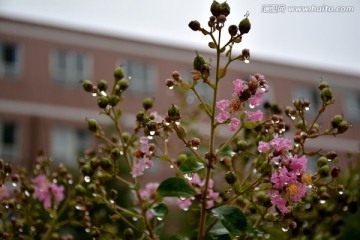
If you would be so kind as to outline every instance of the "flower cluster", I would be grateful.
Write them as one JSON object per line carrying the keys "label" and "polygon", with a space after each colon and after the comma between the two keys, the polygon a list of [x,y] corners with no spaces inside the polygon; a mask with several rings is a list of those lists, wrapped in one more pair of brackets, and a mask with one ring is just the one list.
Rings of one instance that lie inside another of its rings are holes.
{"label": "flower cluster", "polygon": [[[219,197],[219,193],[214,191],[213,192],[214,181],[211,179],[209,179],[208,191],[207,198],[207,208],[210,208],[214,206],[214,201]],[[195,173],[189,181],[195,188],[200,188],[204,187],[205,183],[205,180],[201,180],[200,176],[196,173]],[[179,199],[177,202],[177,205],[182,209],[186,211],[187,210],[188,210],[192,203],[193,198],[187,198],[183,199]]]}
{"label": "flower cluster", "polygon": [[151,155],[152,157],[154,147],[153,144],[149,144],[149,139],[144,136],[140,138],[140,148],[136,151],[135,151],[133,155],[137,158],[137,163],[134,167],[131,173],[133,177],[137,177],[143,175],[144,171],[154,165],[153,161],[151,159]]}
{"label": "flower cluster", "polygon": [[[223,99],[216,102],[216,106],[221,112],[216,116],[216,120],[220,123],[224,123],[230,119],[230,122],[228,126],[230,131],[235,131],[239,128],[240,124],[240,119],[233,117],[232,119],[230,114],[239,111],[244,110],[244,103],[247,102],[250,109],[260,105],[262,101],[264,93],[266,93],[269,89],[268,84],[263,75],[259,74],[255,74],[254,76],[250,76],[250,80],[246,81],[239,79],[233,80],[234,90],[231,100]],[[246,110],[245,112],[247,116],[250,121],[262,121],[263,117],[263,114],[261,110],[254,111],[250,111]]]}
{"label": "flower cluster", "polygon": [[56,184],[49,181],[46,175],[40,175],[38,176],[37,176],[31,180],[34,185],[34,190],[33,197],[39,199],[43,204],[45,208],[51,208],[54,202],[55,203],[60,203],[64,198],[64,186],[59,186]]}
{"label": "flower cluster", "polygon": [[290,139],[275,136],[275,138],[269,142],[259,141],[258,150],[260,152],[269,154],[270,163],[274,166],[275,170],[270,179],[272,184],[273,190],[270,194],[271,202],[278,210],[284,214],[286,214],[290,212],[288,205],[301,201],[306,194],[308,186],[311,184],[311,175],[306,172],[307,159],[305,155],[301,156],[293,155],[289,152],[293,147]]}

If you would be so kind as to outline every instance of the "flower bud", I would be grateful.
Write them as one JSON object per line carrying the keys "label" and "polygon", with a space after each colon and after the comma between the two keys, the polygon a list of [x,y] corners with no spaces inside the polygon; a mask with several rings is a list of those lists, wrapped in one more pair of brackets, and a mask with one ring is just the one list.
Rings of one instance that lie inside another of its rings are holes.
{"label": "flower bud", "polygon": [[120,90],[125,91],[129,86],[128,81],[125,79],[121,79],[118,84],[119,84]]}
{"label": "flower bud", "polygon": [[320,96],[323,102],[323,103],[327,105],[332,103],[333,99],[333,93],[331,89],[329,88],[323,88],[320,93]]}
{"label": "flower bud", "polygon": [[98,128],[97,121],[94,119],[87,119],[88,129],[89,130],[92,132],[96,132]]}
{"label": "flower bud", "polygon": [[331,170],[331,176],[334,178],[338,177],[339,173],[340,175],[341,169],[337,167],[333,167]]}
{"label": "flower bud", "polygon": [[197,20],[195,20],[191,21],[188,25],[193,31],[199,31],[201,29],[201,25],[200,24]]}
{"label": "flower bud", "polygon": [[94,87],[91,81],[89,80],[84,80],[82,83],[83,89],[87,92],[92,92],[94,88]]}
{"label": "flower bud", "polygon": [[108,101],[110,106],[115,106],[119,103],[120,99],[119,97],[115,95],[111,95],[110,97],[109,95]]}
{"label": "flower bud", "polygon": [[331,125],[334,129],[338,127],[340,122],[343,121],[343,116],[339,114],[340,115],[336,115],[332,118],[331,123]]}
{"label": "flower bud", "polygon": [[222,7],[220,3],[216,1],[212,1],[214,2],[211,4],[210,10],[213,16],[217,17],[218,16],[222,13]]}
{"label": "flower bud", "polygon": [[237,178],[237,177],[234,171],[228,171],[225,175],[225,179],[228,184],[232,185],[236,182]]}
{"label": "flower bud", "polygon": [[152,108],[153,106],[153,99],[151,98],[145,98],[143,101],[143,108],[146,110],[148,110]]}
{"label": "flower bud", "polygon": [[329,86],[327,82],[323,81],[321,81],[318,87],[320,90],[325,89],[323,88],[328,88]]}
{"label": "flower bud", "polygon": [[202,72],[203,70],[204,65],[208,64],[207,63],[205,59],[201,56],[198,55],[194,58],[193,62],[193,66],[194,70],[196,70]]}
{"label": "flower bud", "polygon": [[337,157],[337,153],[334,151],[330,151],[326,153],[326,157],[331,160],[333,160]]}
{"label": "flower bud", "polygon": [[247,149],[248,145],[246,141],[244,140],[239,140],[237,143],[237,150],[239,151],[243,151]]}
{"label": "flower bud", "polygon": [[322,156],[318,158],[317,164],[319,168],[323,166],[328,164],[328,159],[324,156]]}
{"label": "flower bud", "polygon": [[239,28],[241,35],[245,34],[249,32],[251,28],[251,24],[248,18],[247,17],[243,19],[239,24]]}
{"label": "flower bud", "polygon": [[101,158],[100,164],[101,168],[106,171],[110,170],[112,166],[112,164],[111,160],[107,158],[103,158],[102,160]]}
{"label": "flower bud", "polygon": [[110,154],[111,159],[116,160],[120,157],[121,153],[120,155],[120,150],[118,148],[114,148],[114,150],[113,148]]}
{"label": "flower bud", "polygon": [[198,147],[199,146],[201,141],[200,140],[199,138],[193,138],[191,141],[191,146],[194,147]]}
{"label": "flower bud", "polygon": [[217,19],[218,23],[224,23],[226,20],[226,16],[222,14],[218,16]]}
{"label": "flower bud", "polygon": [[108,98],[105,96],[100,96],[98,100],[98,106],[101,108],[105,108],[107,107],[109,102],[108,103]]}
{"label": "flower bud", "polygon": [[250,57],[250,50],[246,48],[242,50],[242,55],[244,59],[249,59]]}
{"label": "flower bud", "polygon": [[116,81],[120,81],[119,80],[124,78],[124,71],[122,67],[117,67],[114,71],[114,77]]}
{"label": "flower bud", "polygon": [[142,122],[145,118],[145,113],[142,111],[141,111],[136,115],[136,119],[138,122]]}
{"label": "flower bud", "polygon": [[323,178],[328,177],[330,173],[331,170],[330,169],[329,165],[326,165],[322,166],[322,167],[318,169],[318,174]]}
{"label": "flower bud", "polygon": [[90,164],[91,168],[95,171],[98,167],[100,164],[100,162],[98,158],[93,158],[90,160]]}
{"label": "flower bud", "polygon": [[81,167],[81,171],[84,176],[92,176],[93,172],[93,170],[90,165],[86,165],[88,164],[84,165]]}
{"label": "flower bud", "polygon": [[135,239],[134,232],[131,228],[128,228],[124,230],[124,232],[125,240],[133,240]]}
{"label": "flower bud", "polygon": [[349,123],[348,122],[343,120],[343,121],[340,122],[337,128],[338,129],[338,133],[343,133],[347,131],[349,127]]}
{"label": "flower bud", "polygon": [[176,120],[180,118],[180,112],[178,106],[177,106],[173,104],[172,105],[168,110],[168,115],[172,120]]}
{"label": "flower bud", "polygon": [[180,73],[177,71],[173,71],[172,76],[172,77],[175,81],[179,81],[180,79]]}
{"label": "flower bud", "polygon": [[106,80],[100,80],[97,85],[97,88],[101,91],[106,91],[108,87],[108,82],[107,84]]}
{"label": "flower bud", "polygon": [[77,184],[75,187],[75,191],[76,195],[81,196],[85,195],[86,191],[86,190],[81,184]]}
{"label": "flower bud", "polygon": [[226,2],[221,3],[221,14],[227,16],[230,14],[230,8],[229,4],[225,1]]}

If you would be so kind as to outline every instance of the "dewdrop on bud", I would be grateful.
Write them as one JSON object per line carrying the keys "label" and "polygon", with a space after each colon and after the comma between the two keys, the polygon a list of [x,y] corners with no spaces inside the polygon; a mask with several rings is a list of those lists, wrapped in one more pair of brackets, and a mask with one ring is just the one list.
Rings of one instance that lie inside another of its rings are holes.
{"label": "dewdrop on bud", "polygon": [[343,120],[343,121],[340,122],[337,128],[338,129],[338,133],[343,133],[347,131],[349,127],[350,126],[348,122]]}
{"label": "dewdrop on bud", "polygon": [[199,138],[193,138],[191,141],[191,147],[195,150],[197,150],[198,146],[199,146],[201,141],[200,140]]}
{"label": "dewdrop on bud", "polygon": [[169,89],[173,89],[175,84],[175,83],[173,79],[167,79],[165,80],[165,84]]}

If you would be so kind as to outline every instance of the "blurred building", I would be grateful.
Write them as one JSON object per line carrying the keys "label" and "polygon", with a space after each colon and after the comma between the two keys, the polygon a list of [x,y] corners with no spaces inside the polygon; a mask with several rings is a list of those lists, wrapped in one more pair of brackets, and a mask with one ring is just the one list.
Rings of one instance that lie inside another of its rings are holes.
{"label": "blurred building", "polygon": [[[113,69],[118,65],[124,66],[127,75],[131,77],[129,90],[126,96],[126,104],[123,104],[125,123],[129,128],[134,125],[134,116],[141,107],[142,100],[146,97],[154,97],[157,111],[164,114],[170,104],[176,102],[173,92],[164,86],[164,81],[171,76],[172,71],[177,70],[181,72],[184,79],[191,78],[192,60],[195,56],[194,49],[149,42],[119,36],[103,35],[93,32],[88,32],[20,20],[0,17],[0,157],[28,167],[34,158],[38,149],[42,149],[56,161],[61,161],[70,164],[76,164],[79,156],[91,141],[85,122],[86,117],[101,119],[95,99],[83,91],[80,80],[89,79],[95,82],[101,79],[107,79],[111,84]],[[342,113],[353,125],[350,131],[343,135],[335,137],[326,136],[320,141],[310,141],[311,146],[344,151],[359,151],[360,117],[360,77],[344,72],[335,72],[330,69],[320,69],[298,64],[293,66],[285,62],[277,62],[255,58],[248,64],[241,62],[232,65],[228,74],[221,85],[220,98],[229,98],[232,93],[232,80],[239,78],[247,79],[248,75],[260,72],[265,75],[271,87],[267,100],[277,102],[282,106],[290,105],[293,98],[308,98],[312,104],[308,115],[314,118],[317,109],[321,104],[317,87],[321,79],[327,81],[334,90],[336,104],[330,107],[320,120],[323,128],[329,127],[329,122],[325,119],[330,119],[335,113]],[[211,91],[199,83],[199,90],[205,98]],[[196,106],[193,95],[187,95],[187,104]],[[211,58],[211,53],[204,50],[201,54]]]}

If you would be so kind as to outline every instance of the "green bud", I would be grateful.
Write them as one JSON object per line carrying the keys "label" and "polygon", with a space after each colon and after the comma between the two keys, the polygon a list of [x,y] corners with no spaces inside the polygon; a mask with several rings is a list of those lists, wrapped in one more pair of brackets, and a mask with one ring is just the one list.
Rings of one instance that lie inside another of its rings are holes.
{"label": "green bud", "polygon": [[81,196],[85,195],[86,191],[86,190],[81,184],[77,184],[75,187],[75,189],[76,195],[80,195]]}
{"label": "green bud", "polygon": [[91,166],[86,164],[87,165],[83,165],[81,168],[81,171],[84,176],[92,176],[93,172],[93,170]]}
{"label": "green bud", "polygon": [[106,80],[100,80],[97,85],[97,88],[101,91],[106,91],[108,87],[108,82],[107,84]]}
{"label": "green bud", "polygon": [[178,165],[179,165],[187,159],[187,155],[185,154],[181,154],[177,157],[176,162]]}
{"label": "green bud", "polygon": [[324,166],[328,164],[328,159],[324,156],[322,156],[318,158],[317,164],[320,169],[323,165]]}
{"label": "green bud", "polygon": [[320,96],[323,102],[327,105],[332,103],[333,99],[333,93],[331,89],[329,88],[323,88],[320,93]]}
{"label": "green bud", "polygon": [[241,140],[237,142],[237,148],[239,151],[243,151],[246,150],[246,149],[248,146],[247,142],[245,140]]}
{"label": "green bud", "polygon": [[87,92],[92,92],[93,90],[93,85],[91,81],[89,80],[84,80],[82,83],[83,89]]}
{"label": "green bud", "polygon": [[120,150],[118,148],[114,148],[114,150],[113,148],[110,154],[110,155],[113,160],[117,160],[120,156]]}
{"label": "green bud", "polygon": [[119,80],[124,78],[124,71],[122,67],[117,67],[114,71],[114,77],[116,81],[120,81]]}
{"label": "green bud", "polygon": [[323,88],[328,88],[329,86],[327,82],[323,81],[321,81],[318,87],[320,90],[325,89]]}
{"label": "green bud", "polygon": [[107,107],[109,102],[107,97],[105,96],[100,96],[98,100],[98,106],[101,108],[105,108]]}
{"label": "green bud", "polygon": [[147,98],[143,100],[143,108],[146,110],[148,110],[152,108],[153,106],[153,99],[151,98]]}
{"label": "green bud", "polygon": [[176,120],[180,118],[180,112],[178,106],[177,106],[173,104],[172,105],[168,110],[168,116],[174,120]]}
{"label": "green bud", "polygon": [[225,179],[228,184],[232,185],[236,182],[237,178],[237,177],[234,171],[228,171],[225,176]]}
{"label": "green bud", "polygon": [[92,132],[96,132],[98,128],[97,121],[94,119],[87,119],[88,129],[89,130]]}
{"label": "green bud", "polygon": [[200,24],[197,20],[195,20],[191,21],[188,25],[193,31],[199,31],[201,29],[201,25]]}
{"label": "green bud", "polygon": [[145,113],[142,111],[141,111],[136,115],[136,119],[138,122],[142,122],[145,118]]}
{"label": "green bud", "polygon": [[207,64],[206,60],[202,57],[203,56],[198,55],[194,58],[193,62],[193,66],[194,70],[196,70],[202,72],[205,64],[206,66]]}
{"label": "green bud", "polygon": [[125,79],[121,79],[118,83],[121,91],[125,91],[129,86],[128,81]]}
{"label": "green bud", "polygon": [[123,139],[126,144],[129,140],[131,136],[130,135],[128,132],[123,132],[121,135],[121,136]]}
{"label": "green bud", "polygon": [[340,122],[337,128],[338,129],[338,133],[343,133],[347,131],[349,127],[349,123],[348,122],[343,120],[343,121]]}
{"label": "green bud", "polygon": [[331,124],[333,128],[337,128],[338,127],[340,122],[343,121],[343,116],[341,115],[336,115],[332,118],[331,123]]}
{"label": "green bud", "polygon": [[245,34],[249,32],[251,28],[251,24],[248,18],[247,17],[245,18],[240,22],[239,27],[239,28],[241,35]]}
{"label": "green bud", "polygon": [[[214,2],[211,5],[210,10],[213,16],[217,17],[218,16],[221,14],[222,14],[222,7],[220,3],[216,1],[212,1]],[[229,11],[230,13],[230,10]]]}
{"label": "green bud", "polygon": [[325,186],[321,186],[318,191],[320,193],[327,192],[328,188]]}
{"label": "green bud", "polygon": [[115,106],[119,103],[120,99],[119,97],[115,95],[111,95],[110,97],[109,95],[108,101],[110,106]]}
{"label": "green bud", "polygon": [[90,165],[91,167],[94,171],[99,167],[100,163],[99,159],[95,157],[90,160]]}
{"label": "green bud", "polygon": [[112,168],[112,164],[111,160],[107,158],[103,158],[102,160],[101,158],[100,164],[101,168],[105,170],[106,171],[110,170]]}
{"label": "green bud", "polygon": [[325,165],[323,166],[319,169],[318,170],[318,174],[323,178],[328,177],[330,173],[331,169],[330,169],[329,165]]}
{"label": "green bud", "polygon": [[221,14],[227,16],[230,14],[230,7],[229,5],[226,1],[222,3],[221,6]]}
{"label": "green bud", "polygon": [[135,239],[134,234],[134,233],[133,229],[129,228],[128,228],[124,230],[124,235],[126,240],[131,240]]}

